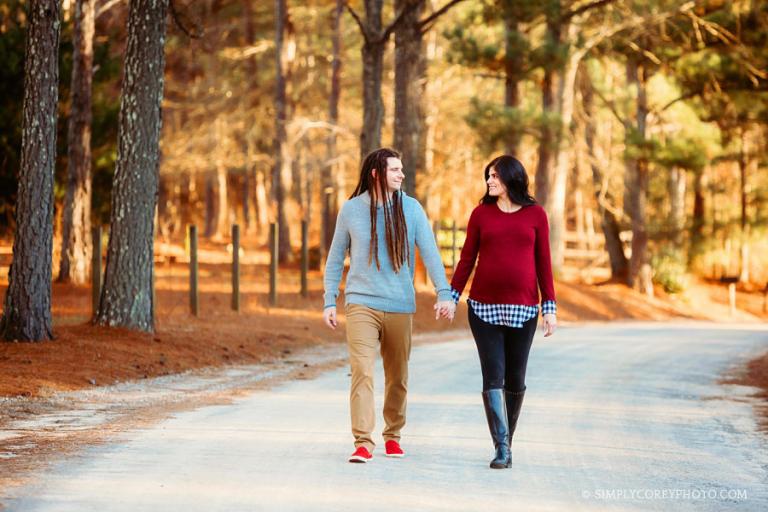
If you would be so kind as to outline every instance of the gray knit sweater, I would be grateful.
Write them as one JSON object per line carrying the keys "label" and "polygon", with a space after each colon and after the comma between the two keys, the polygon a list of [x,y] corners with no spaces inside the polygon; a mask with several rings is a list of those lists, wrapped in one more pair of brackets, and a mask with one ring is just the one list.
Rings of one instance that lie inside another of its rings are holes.
{"label": "gray knit sweater", "polygon": [[378,254],[381,270],[376,269],[375,259],[369,266],[370,228],[370,195],[366,192],[347,201],[342,207],[337,219],[335,231],[325,267],[324,282],[325,293],[324,298],[325,308],[335,306],[344,267],[345,256],[348,249],[350,253],[350,268],[346,280],[345,303],[363,305],[380,311],[400,313],[411,313],[415,312],[414,267],[414,245],[418,247],[428,273],[440,301],[451,300],[450,288],[430,224],[424,211],[419,202],[401,192],[410,254],[410,260],[396,274],[386,248],[383,205],[377,208]]}

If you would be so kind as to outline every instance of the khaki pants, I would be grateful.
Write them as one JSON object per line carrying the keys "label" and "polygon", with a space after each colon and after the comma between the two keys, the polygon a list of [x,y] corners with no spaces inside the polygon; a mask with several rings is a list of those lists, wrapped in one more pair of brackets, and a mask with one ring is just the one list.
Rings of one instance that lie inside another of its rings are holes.
{"label": "khaki pants", "polygon": [[372,451],[374,444],[372,434],[375,423],[375,410],[373,386],[374,366],[377,349],[380,350],[383,361],[385,380],[384,411],[385,428],[382,434],[385,441],[390,439],[399,440],[401,430],[405,423],[408,365],[411,347],[412,314],[382,312],[361,305],[349,304],[346,308],[347,337],[351,371],[350,408],[352,429],[356,447],[363,446]]}

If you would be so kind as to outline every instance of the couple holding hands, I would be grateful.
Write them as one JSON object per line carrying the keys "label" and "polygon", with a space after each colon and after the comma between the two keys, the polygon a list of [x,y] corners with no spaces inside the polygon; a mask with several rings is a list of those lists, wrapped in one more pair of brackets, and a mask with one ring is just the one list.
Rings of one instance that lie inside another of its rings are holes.
{"label": "couple holding hands", "polygon": [[336,303],[347,251],[351,259],[345,287],[346,332],[351,370],[350,408],[355,450],[348,462],[369,462],[372,458],[375,417],[373,378],[376,351],[381,352],[385,378],[383,437],[386,457],[404,457],[399,437],[405,422],[408,364],[411,347],[412,316],[415,311],[414,250],[417,245],[437,295],[436,318],[454,319],[456,305],[474,268],[475,273],[468,301],[468,318],[481,363],[484,407],[495,451],[490,468],[511,467],[511,443],[522,405],[528,356],[537,325],[540,291],[545,335],[550,336],[556,329],[556,308],[550,256],[548,223],[545,211],[528,192],[528,177],[520,161],[507,154],[496,158],[485,167],[486,192],[468,220],[466,240],[450,285],[427,217],[419,202],[400,190],[405,176],[399,153],[383,147],[370,153],[363,161],[359,182],[350,199],[341,207],[325,268],[324,322],[334,330],[337,325]]}

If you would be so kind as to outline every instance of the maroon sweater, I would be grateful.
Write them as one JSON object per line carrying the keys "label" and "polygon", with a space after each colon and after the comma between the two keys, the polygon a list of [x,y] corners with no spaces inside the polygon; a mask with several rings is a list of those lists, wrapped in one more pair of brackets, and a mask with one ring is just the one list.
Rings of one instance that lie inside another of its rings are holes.
{"label": "maroon sweater", "polygon": [[544,209],[538,205],[526,206],[515,212],[504,213],[494,204],[480,204],[473,210],[468,223],[466,240],[451,283],[452,288],[462,293],[479,255],[477,267],[469,296],[472,300],[487,304],[538,305],[540,288],[542,303],[549,300],[555,301],[555,296],[550,255],[548,220]]}

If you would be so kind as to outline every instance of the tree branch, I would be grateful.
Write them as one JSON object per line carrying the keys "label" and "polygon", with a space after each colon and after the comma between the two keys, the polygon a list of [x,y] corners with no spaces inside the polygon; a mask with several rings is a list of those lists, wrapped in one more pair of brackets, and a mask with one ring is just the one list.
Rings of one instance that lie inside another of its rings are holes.
{"label": "tree branch", "polygon": [[425,0],[415,0],[417,1],[410,2],[399,12],[395,18],[382,32],[379,37],[378,42],[386,42],[392,33],[402,21],[405,16],[415,9],[420,5],[424,3]]}
{"label": "tree branch", "polygon": [[590,10],[595,9],[607,5],[616,1],[617,0],[595,0],[595,1],[585,4],[571,11],[564,13],[562,17],[562,21],[567,21],[581,14]]}
{"label": "tree branch", "polygon": [[351,7],[347,1],[345,1],[344,6],[350,14],[354,19],[358,25],[366,43],[370,43],[370,38],[366,26],[363,22],[360,17],[355,10]]}
{"label": "tree branch", "polygon": [[419,27],[423,34],[432,28],[431,27],[438,18],[444,14],[454,6],[464,0],[450,0],[449,2],[426,18],[419,22]]}
{"label": "tree branch", "polygon": [[672,106],[677,102],[692,98],[700,95],[700,91],[691,91],[670,101],[659,109],[655,109],[651,112],[656,115],[660,114]]}
{"label": "tree branch", "polygon": [[597,87],[591,87],[594,92],[603,103],[611,112],[622,125],[625,125],[626,121],[618,112],[615,105],[613,101],[607,99],[601,92]]}

